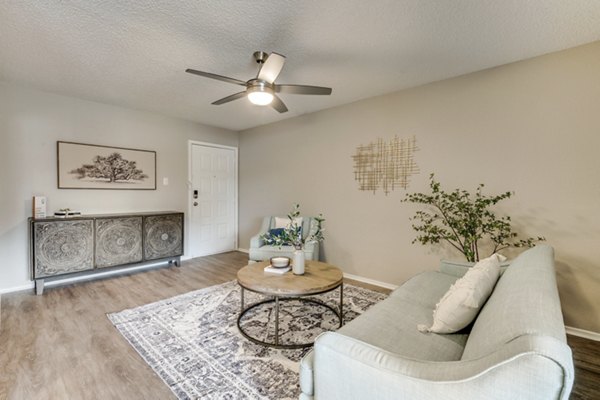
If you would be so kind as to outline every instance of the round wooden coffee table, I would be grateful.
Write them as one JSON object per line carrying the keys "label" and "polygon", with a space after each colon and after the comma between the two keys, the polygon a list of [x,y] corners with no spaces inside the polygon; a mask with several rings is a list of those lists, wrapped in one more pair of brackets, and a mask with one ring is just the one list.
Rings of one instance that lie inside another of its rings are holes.
{"label": "round wooden coffee table", "polygon": [[[291,270],[282,275],[265,272],[264,268],[270,263],[266,261],[248,265],[239,270],[237,276],[238,283],[241,288],[241,310],[237,320],[238,328],[244,337],[255,343],[276,348],[294,349],[311,346],[314,342],[304,343],[281,344],[279,339],[279,319],[280,303],[293,300],[315,304],[328,308],[339,318],[339,327],[343,325],[343,275],[340,269],[332,265],[316,261],[306,261],[305,274],[301,275],[294,275]],[[263,341],[249,335],[241,326],[241,320],[248,311],[267,303],[274,303],[275,313],[275,337],[273,342]],[[339,310],[319,300],[307,297],[332,291],[338,288],[340,289]],[[268,299],[252,304],[246,307],[244,303],[244,295],[245,289],[269,297]]]}

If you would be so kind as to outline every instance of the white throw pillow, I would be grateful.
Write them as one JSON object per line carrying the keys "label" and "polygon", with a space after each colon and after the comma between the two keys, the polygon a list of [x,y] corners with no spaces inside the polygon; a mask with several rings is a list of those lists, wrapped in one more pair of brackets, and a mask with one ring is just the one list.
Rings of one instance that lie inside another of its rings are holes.
{"label": "white throw pillow", "polygon": [[[273,229],[284,228],[288,228],[290,225],[290,218],[275,217],[275,225]],[[294,223],[298,226],[302,226],[303,221],[303,217],[297,217],[295,218],[294,219]]]}
{"label": "white throw pillow", "polygon": [[433,324],[430,328],[419,324],[418,329],[423,332],[446,333],[454,333],[468,326],[476,317],[480,309],[491,294],[500,274],[500,264],[507,259],[498,253],[478,262],[461,278],[455,282],[437,304],[433,314]]}

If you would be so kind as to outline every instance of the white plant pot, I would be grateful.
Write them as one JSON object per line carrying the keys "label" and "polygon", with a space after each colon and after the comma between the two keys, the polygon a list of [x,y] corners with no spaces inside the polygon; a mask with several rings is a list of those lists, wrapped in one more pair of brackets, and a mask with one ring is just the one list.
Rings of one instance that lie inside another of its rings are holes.
{"label": "white plant pot", "polygon": [[305,271],[305,256],[304,252],[301,248],[300,250],[295,250],[294,253],[294,258],[293,263],[292,270],[295,275],[303,275]]}

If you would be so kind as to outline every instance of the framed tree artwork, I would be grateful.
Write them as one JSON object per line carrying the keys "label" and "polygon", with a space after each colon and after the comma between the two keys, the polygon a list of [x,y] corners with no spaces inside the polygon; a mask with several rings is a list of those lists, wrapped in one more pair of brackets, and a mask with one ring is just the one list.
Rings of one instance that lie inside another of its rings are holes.
{"label": "framed tree artwork", "polygon": [[105,189],[138,190],[156,190],[156,152],[152,151],[78,143],[57,141],[58,189]]}

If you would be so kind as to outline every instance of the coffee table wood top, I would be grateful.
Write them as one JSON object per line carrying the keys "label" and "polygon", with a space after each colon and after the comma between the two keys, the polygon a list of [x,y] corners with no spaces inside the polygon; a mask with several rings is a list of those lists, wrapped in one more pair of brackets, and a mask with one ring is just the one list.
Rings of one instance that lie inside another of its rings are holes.
{"label": "coffee table wood top", "polygon": [[337,267],[323,262],[307,260],[305,263],[305,271],[304,275],[294,275],[292,271],[287,272],[281,275],[265,272],[264,269],[270,263],[266,261],[248,265],[239,270],[237,274],[237,278],[239,285],[249,290],[263,294],[278,296],[305,296],[325,292],[333,289],[341,285],[343,281],[343,275],[341,270]]}

